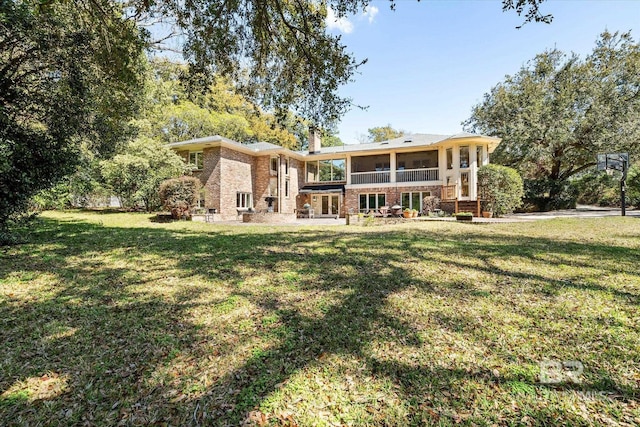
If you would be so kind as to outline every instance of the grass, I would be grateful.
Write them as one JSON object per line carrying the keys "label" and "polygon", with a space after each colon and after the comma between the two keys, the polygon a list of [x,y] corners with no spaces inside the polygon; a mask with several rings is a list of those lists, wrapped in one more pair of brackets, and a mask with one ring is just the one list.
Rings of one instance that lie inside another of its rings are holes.
{"label": "grass", "polygon": [[[333,227],[227,227],[198,223],[152,223],[146,214],[46,213],[31,227],[28,243],[0,251],[0,425],[238,425],[244,423],[258,425],[637,425],[640,421],[640,220],[632,218],[557,220],[511,224],[460,224],[453,222],[426,222],[365,228]],[[541,363],[581,362],[584,371],[554,384],[540,383]]]}

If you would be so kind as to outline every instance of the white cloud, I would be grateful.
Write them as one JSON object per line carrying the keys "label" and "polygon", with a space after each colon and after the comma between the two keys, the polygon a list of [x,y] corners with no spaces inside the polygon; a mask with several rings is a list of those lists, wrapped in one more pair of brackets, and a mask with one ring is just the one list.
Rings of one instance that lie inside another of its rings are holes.
{"label": "white cloud", "polygon": [[325,22],[329,30],[330,29],[336,29],[341,32],[347,34],[351,33],[354,28],[354,24],[345,17],[337,17],[332,9],[329,6],[327,9],[327,15],[325,19]]}
{"label": "white cloud", "polygon": [[367,6],[364,11],[363,15],[368,18],[369,23],[372,24],[374,21],[376,15],[378,14],[379,10],[376,6]]}

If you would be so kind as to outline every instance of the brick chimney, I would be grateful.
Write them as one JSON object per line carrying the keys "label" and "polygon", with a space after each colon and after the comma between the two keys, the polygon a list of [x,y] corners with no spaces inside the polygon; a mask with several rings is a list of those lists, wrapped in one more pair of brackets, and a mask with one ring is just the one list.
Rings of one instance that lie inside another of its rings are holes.
{"label": "brick chimney", "polygon": [[308,149],[310,154],[319,153],[321,149],[321,140],[319,128],[311,127],[309,129],[309,145]]}

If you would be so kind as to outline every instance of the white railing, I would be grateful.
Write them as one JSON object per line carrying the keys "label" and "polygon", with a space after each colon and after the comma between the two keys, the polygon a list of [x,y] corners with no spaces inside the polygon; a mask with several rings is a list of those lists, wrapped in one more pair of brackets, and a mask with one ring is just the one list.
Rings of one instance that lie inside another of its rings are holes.
{"label": "white railing", "polygon": [[396,173],[396,178],[397,182],[407,182],[430,181],[439,181],[439,172],[438,168],[434,168],[426,169],[412,169],[398,170]]}
{"label": "white railing", "polygon": [[369,184],[390,183],[390,171],[375,171],[373,172],[359,172],[351,173],[351,184]]}

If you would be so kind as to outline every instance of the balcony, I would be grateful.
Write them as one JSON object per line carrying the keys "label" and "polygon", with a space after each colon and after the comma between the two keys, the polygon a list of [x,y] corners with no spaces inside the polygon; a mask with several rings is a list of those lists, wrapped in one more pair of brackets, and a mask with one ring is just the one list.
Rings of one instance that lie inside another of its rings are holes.
{"label": "balcony", "polygon": [[396,173],[396,182],[410,182],[433,181],[439,181],[439,168],[422,168],[420,169],[412,169],[398,170]]}
{"label": "balcony", "polygon": [[373,172],[355,172],[351,173],[351,184],[373,184],[390,183],[390,171],[375,171]]}

